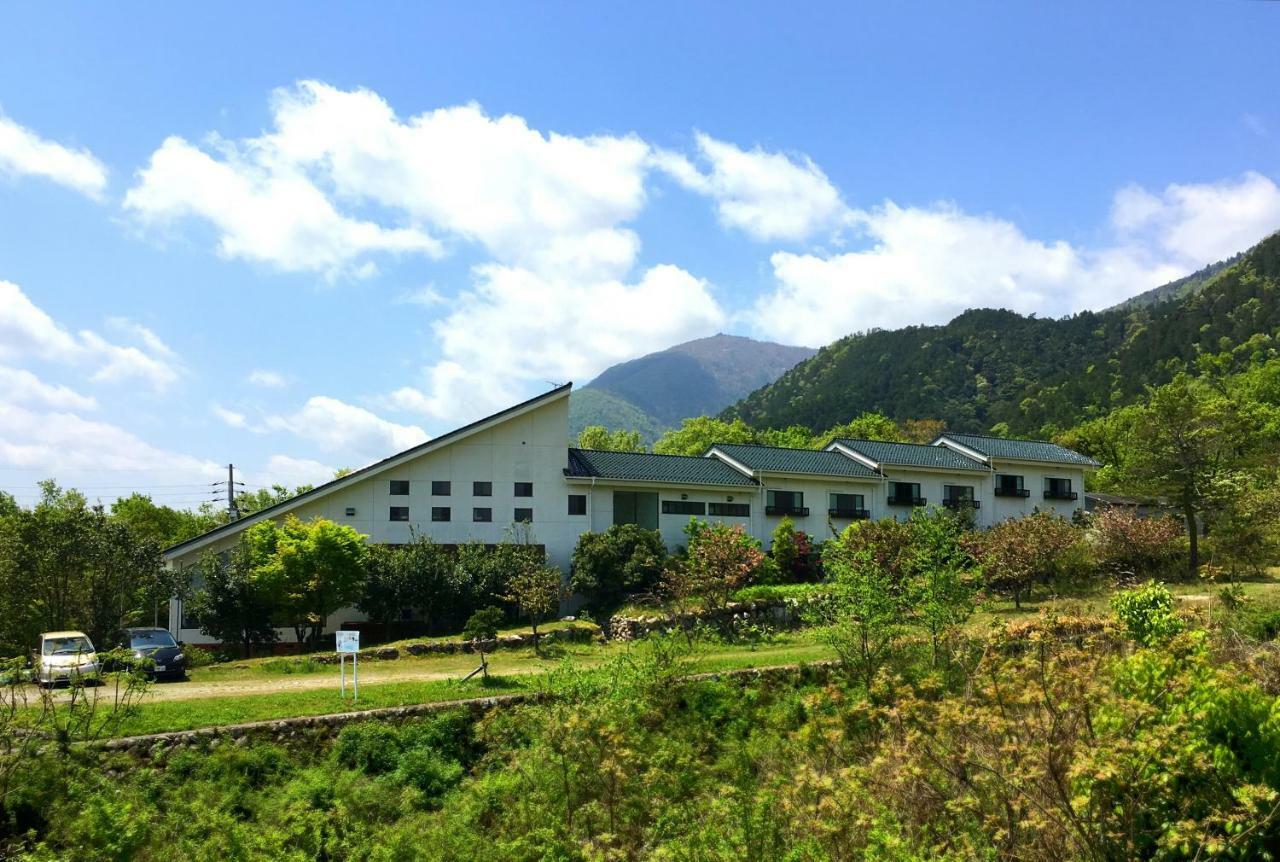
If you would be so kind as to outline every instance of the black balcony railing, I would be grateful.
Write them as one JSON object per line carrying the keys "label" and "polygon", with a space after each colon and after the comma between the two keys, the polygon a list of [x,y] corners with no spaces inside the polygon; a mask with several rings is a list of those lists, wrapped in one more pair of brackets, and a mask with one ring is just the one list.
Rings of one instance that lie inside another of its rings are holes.
{"label": "black balcony railing", "polygon": [[898,506],[915,506],[917,507],[926,505],[927,501],[925,497],[900,496],[890,496],[887,501],[889,505]]}
{"label": "black balcony railing", "polygon": [[1043,497],[1047,500],[1062,500],[1073,501],[1078,500],[1078,492],[1070,491],[1045,491]]}
{"label": "black balcony railing", "polygon": [[950,509],[971,508],[976,509],[980,508],[980,501],[962,498],[943,499],[943,506]]}
{"label": "black balcony railing", "polygon": [[995,496],[1016,497],[1020,497],[1025,498],[1030,496],[1030,490],[1025,488],[1005,487],[996,486],[994,490]]}
{"label": "black balcony railing", "polygon": [[845,508],[830,508],[828,511],[829,516],[834,518],[859,520],[870,518],[870,513],[868,509]]}
{"label": "black balcony railing", "polygon": [[765,513],[769,516],[792,516],[807,517],[810,512],[809,507],[783,506],[766,506]]}

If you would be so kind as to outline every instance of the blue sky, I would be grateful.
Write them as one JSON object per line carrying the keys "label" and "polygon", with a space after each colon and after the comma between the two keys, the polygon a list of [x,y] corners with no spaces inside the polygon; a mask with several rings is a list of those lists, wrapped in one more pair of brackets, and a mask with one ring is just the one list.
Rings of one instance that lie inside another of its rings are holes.
{"label": "blue sky", "polygon": [[1280,226],[1280,5],[1260,2],[1143,4],[838,4],[789,9],[778,4],[494,5],[251,4],[193,8],[0,7],[0,487],[29,497],[36,479],[52,475],[107,500],[133,486],[180,505],[195,501],[228,460],[252,483],[317,481],[338,465],[359,465],[568,379],[584,382],[610,364],[718,330],[813,346],[866,327],[943,322],[967,307],[996,305],[1049,316],[1102,307],[1244,248]]}

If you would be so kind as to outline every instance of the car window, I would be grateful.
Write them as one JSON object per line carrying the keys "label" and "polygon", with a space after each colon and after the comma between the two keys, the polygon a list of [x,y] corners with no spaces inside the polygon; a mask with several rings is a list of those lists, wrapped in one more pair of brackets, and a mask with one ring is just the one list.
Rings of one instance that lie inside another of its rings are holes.
{"label": "car window", "polygon": [[93,648],[89,640],[84,637],[59,637],[44,639],[42,645],[42,654],[47,655],[53,655],[83,653],[93,652]]}
{"label": "car window", "polygon": [[176,645],[174,640],[168,631],[147,631],[130,633],[130,648],[135,649],[166,647],[171,647]]}

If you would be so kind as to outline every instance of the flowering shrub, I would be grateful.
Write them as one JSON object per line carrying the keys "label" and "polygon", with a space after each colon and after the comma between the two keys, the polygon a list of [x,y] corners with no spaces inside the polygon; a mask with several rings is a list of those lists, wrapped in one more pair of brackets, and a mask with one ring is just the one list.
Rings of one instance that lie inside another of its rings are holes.
{"label": "flowering shrub", "polygon": [[1099,564],[1120,576],[1144,578],[1159,574],[1179,553],[1182,527],[1173,517],[1144,518],[1131,511],[1115,508],[1107,508],[1098,513],[1092,522]]}
{"label": "flowering shrub", "polygon": [[966,547],[982,566],[984,582],[989,590],[1010,596],[1020,609],[1022,599],[1034,584],[1046,582],[1061,570],[1063,561],[1081,540],[1081,532],[1065,519],[1048,512],[1037,512],[1027,516],[1002,522],[984,532],[968,534],[964,540]]}
{"label": "flowering shrub", "polygon": [[767,560],[758,542],[739,525],[710,524],[692,519],[685,531],[689,538],[686,556],[676,561],[668,568],[663,581],[665,591],[675,599],[700,598],[712,607],[724,607],[736,590],[747,585]]}

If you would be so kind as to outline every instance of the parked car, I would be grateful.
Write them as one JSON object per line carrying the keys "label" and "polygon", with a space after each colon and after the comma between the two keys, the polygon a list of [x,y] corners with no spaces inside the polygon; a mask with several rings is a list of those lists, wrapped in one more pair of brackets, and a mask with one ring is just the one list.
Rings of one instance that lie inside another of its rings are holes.
{"label": "parked car", "polygon": [[60,682],[82,681],[97,677],[100,667],[95,648],[90,640],[84,633],[77,631],[58,631],[42,633],[37,647],[33,651],[33,677],[40,686],[52,686]]}
{"label": "parked car", "polygon": [[143,669],[148,675],[157,678],[181,679],[186,677],[187,669],[185,656],[182,651],[181,645],[176,642],[168,630],[156,627],[135,627],[122,630],[116,641],[116,645],[132,653],[135,658],[144,660]]}

